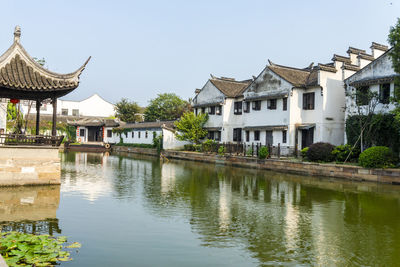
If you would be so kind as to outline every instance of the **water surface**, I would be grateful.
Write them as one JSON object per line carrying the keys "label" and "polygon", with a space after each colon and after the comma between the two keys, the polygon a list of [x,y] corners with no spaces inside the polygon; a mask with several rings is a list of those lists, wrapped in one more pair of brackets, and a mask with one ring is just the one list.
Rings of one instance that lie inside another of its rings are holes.
{"label": "water surface", "polygon": [[0,226],[3,230],[12,230],[68,236],[71,241],[78,241],[83,245],[72,262],[63,263],[62,266],[293,266],[319,265],[324,266],[386,266],[397,265],[400,259],[400,186],[395,186],[330,180],[326,178],[315,178],[184,161],[160,162],[157,158],[133,156],[79,153],[62,154],[62,186],[6,188],[0,188]]}

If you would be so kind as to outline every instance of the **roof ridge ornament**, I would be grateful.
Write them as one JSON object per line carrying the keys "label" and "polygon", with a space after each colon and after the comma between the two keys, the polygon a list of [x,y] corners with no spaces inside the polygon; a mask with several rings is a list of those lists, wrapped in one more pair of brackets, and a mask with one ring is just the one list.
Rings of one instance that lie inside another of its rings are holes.
{"label": "roof ridge ornament", "polygon": [[21,27],[17,25],[16,27],[15,25],[14,36],[14,42],[19,43],[20,41],[21,31]]}

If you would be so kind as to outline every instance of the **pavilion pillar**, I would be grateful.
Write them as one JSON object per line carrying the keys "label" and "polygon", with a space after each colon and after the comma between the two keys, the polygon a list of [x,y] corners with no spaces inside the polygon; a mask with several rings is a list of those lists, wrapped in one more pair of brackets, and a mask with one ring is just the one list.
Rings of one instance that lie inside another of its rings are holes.
{"label": "pavilion pillar", "polygon": [[54,97],[52,99],[53,112],[52,123],[52,136],[56,136],[57,134],[56,130],[57,116],[57,99],[58,98]]}
{"label": "pavilion pillar", "polygon": [[40,112],[41,102],[38,100],[36,100],[36,124],[35,135],[39,135],[40,121]]}

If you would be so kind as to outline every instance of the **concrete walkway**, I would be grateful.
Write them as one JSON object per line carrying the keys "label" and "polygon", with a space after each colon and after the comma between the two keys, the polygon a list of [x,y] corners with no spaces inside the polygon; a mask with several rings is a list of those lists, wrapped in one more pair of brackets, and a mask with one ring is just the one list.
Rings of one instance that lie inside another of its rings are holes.
{"label": "concrete walkway", "polygon": [[0,267],[8,267],[8,266],[2,256],[0,254]]}

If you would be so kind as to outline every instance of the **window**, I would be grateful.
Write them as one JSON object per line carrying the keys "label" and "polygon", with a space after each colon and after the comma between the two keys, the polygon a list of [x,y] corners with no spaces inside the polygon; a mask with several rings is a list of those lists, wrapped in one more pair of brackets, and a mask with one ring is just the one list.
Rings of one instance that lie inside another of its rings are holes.
{"label": "window", "polygon": [[145,134],[145,138],[148,138],[148,131],[146,131]]}
{"label": "window", "polygon": [[283,110],[286,111],[287,109],[287,97],[283,98]]}
{"label": "window", "polygon": [[214,131],[209,131],[208,134],[207,138],[211,140],[215,139],[214,138]]}
{"label": "window", "polygon": [[253,110],[261,110],[261,100],[257,100],[259,101],[254,101],[253,103],[253,107],[252,105]]}
{"label": "window", "polygon": [[220,131],[216,131],[215,133],[215,137],[214,135],[216,141],[220,141],[221,139],[221,132]]}
{"label": "window", "polygon": [[72,115],[75,116],[79,116],[79,109],[72,109]]}
{"label": "window", "polygon": [[133,139],[134,137],[134,131],[132,131],[131,136]]}
{"label": "window", "polygon": [[215,106],[211,106],[210,108],[209,106],[209,111],[207,112],[211,115],[214,115],[215,113]]}
{"label": "window", "polygon": [[234,105],[234,114],[237,115],[241,115],[242,113],[242,102],[235,102]]}
{"label": "window", "polygon": [[80,137],[84,137],[85,135],[85,129],[80,129],[79,135]]}
{"label": "window", "polygon": [[259,141],[260,139],[260,131],[254,131],[254,141]]}
{"label": "window", "polygon": [[282,133],[282,143],[287,143],[287,130],[283,130]]}
{"label": "window", "polygon": [[128,137],[128,133],[126,131],[125,133],[125,137],[127,138]]}
{"label": "window", "polygon": [[361,86],[363,87],[356,88],[356,104],[360,106],[367,105],[368,105],[369,101],[368,96],[369,86]]}
{"label": "window", "polygon": [[245,103],[244,101],[244,107],[243,112],[248,113],[250,112],[250,108],[251,102],[246,101]]}
{"label": "window", "polygon": [[389,104],[390,96],[390,83],[385,83],[387,84],[380,84],[379,89],[379,102],[383,104]]}
{"label": "window", "polygon": [[277,105],[277,99],[272,99],[268,100],[268,107],[266,108],[271,109],[276,109]]}
{"label": "window", "polygon": [[306,110],[314,110],[315,94],[314,92],[310,93],[303,93],[303,109]]}
{"label": "window", "polygon": [[138,138],[141,138],[141,132],[139,130],[138,134]]}
{"label": "window", "polygon": [[246,142],[249,142],[250,136],[250,132],[248,131],[246,131]]}
{"label": "window", "polygon": [[61,115],[66,116],[68,116],[68,109],[62,109],[61,111]]}
{"label": "window", "polygon": [[107,137],[110,138],[112,137],[112,130],[107,130]]}
{"label": "window", "polygon": [[221,115],[222,113],[222,106],[216,106],[216,115]]}
{"label": "window", "polygon": [[197,117],[198,113],[198,108],[195,108],[195,114]]}
{"label": "window", "polygon": [[240,128],[234,128],[233,131],[233,141],[240,142],[241,142],[242,129]]}
{"label": "window", "polygon": [[201,113],[203,113],[204,115],[205,111],[205,107],[204,107],[202,108],[201,109]]}

